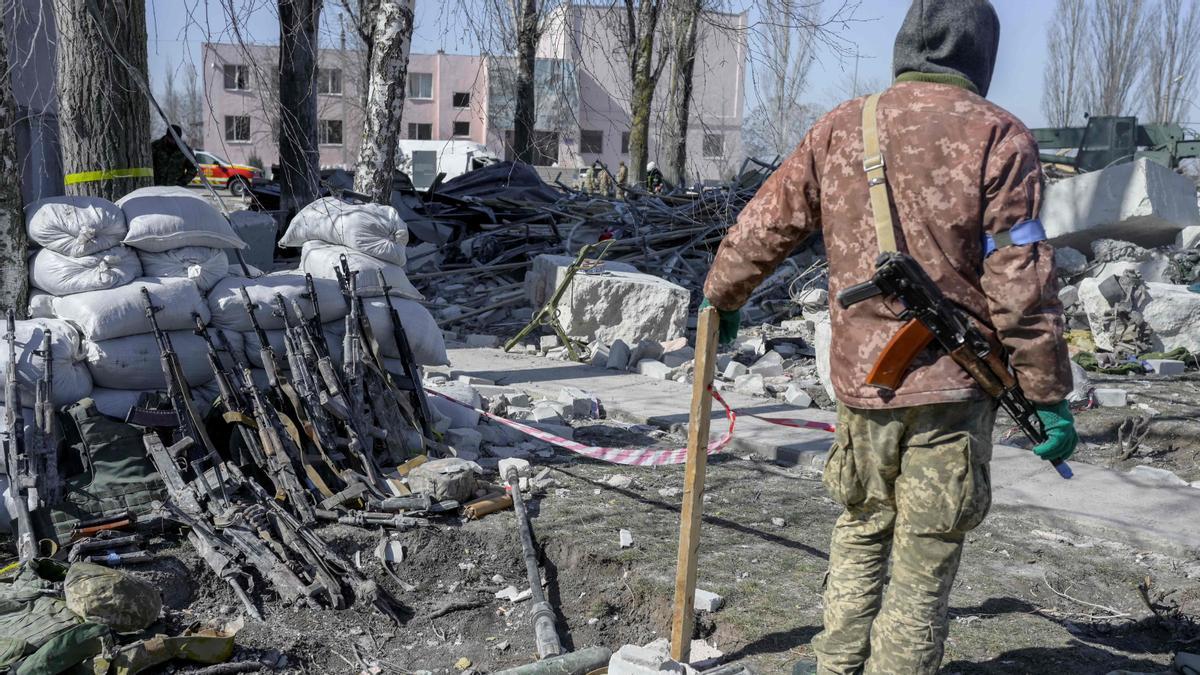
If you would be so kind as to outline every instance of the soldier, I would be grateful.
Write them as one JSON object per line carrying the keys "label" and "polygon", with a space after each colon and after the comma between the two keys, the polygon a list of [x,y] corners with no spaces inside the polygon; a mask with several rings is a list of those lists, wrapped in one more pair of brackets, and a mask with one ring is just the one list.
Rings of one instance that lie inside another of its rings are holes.
{"label": "soldier", "polygon": [[[895,83],[880,95],[847,101],[818,121],[786,162],[767,180],[722,243],[705,284],[706,302],[720,310],[722,340],[735,338],[741,308],[755,288],[802,241],[822,228],[828,254],[831,295],[870,277],[881,249],[907,252],[938,282],[942,292],[1004,346],[1024,393],[1036,406],[1049,438],[1033,450],[1045,460],[1069,458],[1077,442],[1072,416],[1064,400],[1072,386],[1052,250],[1038,221],[1043,181],[1035,139],[1016,117],[986,100],[999,40],[999,19],[988,0],[914,0],[894,44]],[[824,599],[824,630],[812,641],[818,664],[797,664],[793,673],[933,673],[938,670],[947,633],[948,597],[958,568],[965,535],[982,521],[990,506],[989,464],[996,405],[946,353],[927,347],[891,396],[864,383],[870,367],[902,324],[885,299],[874,298],[844,309],[832,306],[832,382],[839,401],[837,430],[824,472],[825,489],[845,508],[834,527]]]}
{"label": "soldier", "polygon": [[618,170],[616,176],[616,197],[621,200],[625,200],[625,187],[627,183],[628,175],[628,169],[623,159],[619,163]]}
{"label": "soldier", "polygon": [[583,191],[587,193],[595,193],[598,187],[597,160],[587,170]]}
{"label": "soldier", "polygon": [[[154,185],[170,185],[187,186],[196,175],[196,168],[176,143],[169,131],[160,138],[152,142]],[[170,125],[172,129],[182,142],[182,128],[178,125]]]}
{"label": "soldier", "polygon": [[598,158],[593,165],[597,172],[598,178],[598,194],[606,197],[610,197],[612,193],[612,177],[607,168]]}
{"label": "soldier", "polygon": [[662,172],[657,167],[656,163],[652,161],[647,163],[646,187],[647,191],[653,194],[661,192],[664,185],[664,178]]}

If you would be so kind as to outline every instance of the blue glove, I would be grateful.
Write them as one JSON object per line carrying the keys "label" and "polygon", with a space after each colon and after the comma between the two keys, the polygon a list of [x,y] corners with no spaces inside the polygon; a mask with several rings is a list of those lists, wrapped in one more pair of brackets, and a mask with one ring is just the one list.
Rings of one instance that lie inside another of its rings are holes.
{"label": "blue glove", "polygon": [[[732,343],[737,336],[740,325],[740,310],[722,310],[717,308],[719,318],[718,337],[719,344],[727,344]],[[706,297],[699,306],[699,311],[703,311],[705,308],[714,307]]]}
{"label": "blue glove", "polygon": [[1064,460],[1070,457],[1078,444],[1078,436],[1075,428],[1073,416],[1066,400],[1053,405],[1039,405],[1035,406],[1037,413],[1045,428],[1047,440],[1033,448],[1033,452],[1043,459],[1049,461]]}

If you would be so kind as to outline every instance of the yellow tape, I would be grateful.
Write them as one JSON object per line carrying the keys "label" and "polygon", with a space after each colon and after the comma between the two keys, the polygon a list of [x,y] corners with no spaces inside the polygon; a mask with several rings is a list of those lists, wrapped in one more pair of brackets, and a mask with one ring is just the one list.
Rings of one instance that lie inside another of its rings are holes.
{"label": "yellow tape", "polygon": [[81,183],[135,177],[153,177],[153,169],[146,167],[135,168],[102,170],[72,173],[65,176],[64,181],[65,185],[71,185]]}

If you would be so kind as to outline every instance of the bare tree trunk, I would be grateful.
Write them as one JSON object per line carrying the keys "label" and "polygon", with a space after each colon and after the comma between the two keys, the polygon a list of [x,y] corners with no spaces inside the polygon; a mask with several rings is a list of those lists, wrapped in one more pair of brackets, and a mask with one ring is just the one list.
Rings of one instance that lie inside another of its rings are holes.
{"label": "bare tree trunk", "polygon": [[1098,0],[1095,4],[1091,20],[1092,67],[1088,90],[1090,113],[1094,115],[1123,115],[1133,112],[1128,96],[1138,82],[1145,67],[1146,19],[1145,0]]}
{"label": "bare tree trunk", "polygon": [[686,184],[687,140],[693,85],[693,79],[699,18],[703,8],[704,0],[676,0],[673,14],[675,23],[676,40],[668,101],[667,137],[664,145],[669,153],[666,175],[668,181],[677,185]]}
{"label": "bare tree trunk", "polygon": [[28,246],[22,211],[21,180],[21,167],[17,156],[14,130],[18,117],[18,113],[12,90],[7,52],[5,19],[7,12],[0,11],[0,308],[14,308],[19,316],[24,317],[28,299],[28,273],[26,259]]}
{"label": "bare tree trunk", "polygon": [[1046,32],[1049,50],[1044,79],[1042,107],[1050,125],[1060,127],[1072,126],[1082,122],[1083,98],[1084,50],[1088,42],[1090,8],[1085,0],[1058,0],[1053,22]]}
{"label": "bare tree trunk", "polygon": [[397,147],[401,132],[401,124],[413,27],[415,0],[382,0],[373,6],[373,13],[361,17],[371,25],[371,51],[362,143],[360,148],[355,178],[355,190],[370,196],[373,201],[382,204],[390,204],[396,166]]}
{"label": "bare tree trunk", "polygon": [[[58,37],[56,52],[58,87],[60,143],[68,194],[97,196],[114,200],[135,189],[152,184],[148,102],[137,82],[147,80],[147,40],[144,0],[109,0],[97,4],[101,18],[100,24],[88,13],[86,0],[55,0],[55,14]],[[71,175],[87,172],[109,172],[101,175],[81,176],[82,181],[71,183]],[[121,53],[113,53],[104,37],[106,32]]]}
{"label": "bare tree trunk", "polygon": [[319,174],[319,155],[317,145],[317,98],[316,86],[318,46],[318,29],[322,0],[278,0],[280,28],[279,96],[280,110],[280,186],[281,208],[288,211],[300,208],[315,200],[318,194]]}
{"label": "bare tree trunk", "polygon": [[1152,25],[1152,36],[1147,45],[1149,63],[1145,78],[1144,95],[1149,120],[1159,123],[1180,123],[1187,104],[1186,93],[1195,90],[1200,62],[1200,10],[1191,2],[1185,11],[1182,0],[1162,0],[1157,19],[1157,25]]}
{"label": "bare tree trunk", "polygon": [[519,0],[519,15],[514,17],[516,25],[517,66],[516,73],[516,97],[514,114],[513,151],[518,161],[533,163],[534,157],[533,139],[536,122],[535,79],[536,52],[541,33],[542,24],[538,6],[538,0]]}
{"label": "bare tree trunk", "polygon": [[663,64],[662,59],[657,65],[653,63],[656,32],[663,0],[639,0],[635,17],[634,0],[625,0],[629,63],[632,86],[630,105],[630,130],[629,149],[631,164],[632,182],[637,185],[644,186],[647,172],[649,128],[653,95]]}

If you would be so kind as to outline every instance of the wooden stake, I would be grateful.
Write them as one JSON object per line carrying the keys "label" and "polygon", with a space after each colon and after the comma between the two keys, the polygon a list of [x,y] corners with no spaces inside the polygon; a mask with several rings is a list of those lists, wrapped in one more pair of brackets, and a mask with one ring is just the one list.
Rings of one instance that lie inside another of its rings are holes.
{"label": "wooden stake", "polygon": [[694,623],[694,596],[697,572],[697,554],[700,538],[702,507],[706,472],[712,397],[708,387],[713,382],[719,318],[717,309],[709,307],[700,313],[698,323],[694,384],[690,411],[685,480],[681,513],[681,524],[673,612],[671,651],[672,659],[682,663],[688,663]]}

